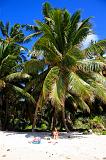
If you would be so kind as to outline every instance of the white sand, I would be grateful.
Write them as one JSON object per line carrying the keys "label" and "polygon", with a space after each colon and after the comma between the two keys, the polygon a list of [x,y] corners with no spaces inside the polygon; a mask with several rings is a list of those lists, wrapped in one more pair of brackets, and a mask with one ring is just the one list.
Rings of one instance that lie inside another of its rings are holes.
{"label": "white sand", "polygon": [[[48,143],[48,140],[44,140],[45,135],[46,136],[50,136],[50,133],[22,133],[8,132],[4,132],[0,131],[0,160],[106,160],[106,136],[102,136],[91,134],[93,135],[83,135],[76,133],[70,133],[70,138],[68,138],[68,134],[66,133],[60,133],[60,137],[57,141],[59,142],[55,144],[56,140],[52,140],[52,143]],[[29,144],[28,142],[32,140],[34,136],[40,136],[42,137],[41,142],[41,144]]]}

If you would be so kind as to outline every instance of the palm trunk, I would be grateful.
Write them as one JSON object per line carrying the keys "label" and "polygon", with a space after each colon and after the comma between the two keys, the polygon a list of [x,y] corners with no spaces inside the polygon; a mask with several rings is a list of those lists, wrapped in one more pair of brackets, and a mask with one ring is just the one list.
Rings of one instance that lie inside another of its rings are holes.
{"label": "palm trunk", "polygon": [[5,108],[6,106],[5,111],[5,119],[3,127],[3,130],[6,130],[7,129],[7,125],[8,113],[8,99],[6,98],[5,102],[6,100]]}
{"label": "palm trunk", "polygon": [[62,118],[63,122],[66,132],[69,132],[69,130],[66,123],[65,112],[65,106],[62,106]]}
{"label": "palm trunk", "polygon": [[3,125],[2,120],[3,122],[2,118],[3,120],[3,93],[1,91],[0,102],[0,130],[3,130]]}
{"label": "palm trunk", "polygon": [[34,132],[34,128],[36,124],[37,116],[38,110],[38,106],[36,106],[34,117],[34,118],[32,126],[32,132]]}
{"label": "palm trunk", "polygon": [[56,126],[56,110],[54,106],[52,116],[51,128],[52,132],[55,128]]}
{"label": "palm trunk", "polygon": [[34,118],[32,126],[32,132],[34,132],[34,128],[36,124],[37,117],[39,106],[40,100],[41,102],[42,94],[40,94],[38,101],[36,105],[35,114],[34,113]]}
{"label": "palm trunk", "polygon": [[0,106],[0,130],[2,130],[2,106]]}

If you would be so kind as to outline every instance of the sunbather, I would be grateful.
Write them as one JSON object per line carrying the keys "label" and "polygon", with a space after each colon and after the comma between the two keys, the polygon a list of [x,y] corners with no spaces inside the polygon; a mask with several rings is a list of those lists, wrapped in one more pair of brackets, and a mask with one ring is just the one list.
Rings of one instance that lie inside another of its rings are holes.
{"label": "sunbather", "polygon": [[54,139],[58,139],[59,131],[58,133],[57,128],[55,128],[55,130],[53,132],[53,137]]}

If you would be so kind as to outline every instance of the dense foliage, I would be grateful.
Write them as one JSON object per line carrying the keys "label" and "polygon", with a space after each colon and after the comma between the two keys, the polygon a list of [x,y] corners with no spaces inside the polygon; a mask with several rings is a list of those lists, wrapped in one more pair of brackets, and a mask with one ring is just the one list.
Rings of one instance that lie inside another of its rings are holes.
{"label": "dense foliage", "polygon": [[[105,106],[106,100],[106,80],[105,75],[106,63],[104,55],[106,48],[106,40],[100,40],[97,42],[93,42],[86,48],[83,47],[83,43],[87,36],[93,33],[91,19],[91,17],[83,20],[81,18],[81,12],[77,11],[72,15],[65,9],[52,8],[48,2],[43,5],[43,14],[44,18],[42,22],[37,20],[35,25],[23,25],[15,24],[11,29],[8,22],[5,26],[1,20],[0,23],[0,29],[1,33],[0,42],[0,125],[2,130],[8,129],[12,130],[29,129],[46,129],[52,130],[56,125],[59,129],[68,131],[75,128],[79,122],[77,122],[77,118],[81,117],[89,117],[95,116],[106,112]],[[33,37],[37,37],[31,51],[23,47],[23,43],[28,43]],[[31,56],[30,60],[24,61],[21,56],[22,52],[28,52]],[[89,124],[87,129],[93,128],[90,120],[88,120]],[[30,32],[29,36],[25,36],[24,29],[29,33]],[[103,131],[106,127],[102,127]],[[82,123],[83,125],[83,119],[81,118]]]}

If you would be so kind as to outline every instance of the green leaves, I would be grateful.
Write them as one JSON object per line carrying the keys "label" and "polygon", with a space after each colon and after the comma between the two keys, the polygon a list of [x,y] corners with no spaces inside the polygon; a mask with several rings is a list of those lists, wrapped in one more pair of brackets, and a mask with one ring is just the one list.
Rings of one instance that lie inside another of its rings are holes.
{"label": "green leaves", "polygon": [[77,61],[77,66],[78,70],[81,70],[85,72],[99,72],[103,70],[106,65],[105,63],[100,61],[101,60],[84,60],[80,61]]}
{"label": "green leaves", "polygon": [[49,96],[49,98],[51,101],[52,105],[58,108],[59,109],[61,109],[62,106],[64,106],[65,97],[66,87],[62,78],[61,75],[60,75],[58,80],[53,83],[52,86]]}
{"label": "green leaves", "polygon": [[25,97],[23,98],[25,98],[29,101],[30,101],[34,104],[35,104],[35,100],[34,100],[33,96],[32,96],[27,92],[23,89],[21,89],[21,88],[14,85],[10,87],[12,88],[11,89],[18,93],[18,94],[22,94],[21,95]]}
{"label": "green leaves", "polygon": [[0,22],[0,28],[2,35],[8,37],[9,26],[9,22],[5,23],[7,24],[5,26],[1,20]]}
{"label": "green leaves", "polygon": [[16,73],[9,74],[9,75],[5,77],[5,81],[9,82],[16,81],[21,81],[26,79],[30,79],[31,78],[30,75],[26,74],[27,73],[18,72]]}
{"label": "green leaves", "polygon": [[0,90],[1,90],[5,87],[6,83],[2,80],[0,78]]}
{"label": "green leaves", "polygon": [[52,68],[51,69],[47,75],[44,81],[43,88],[43,94],[44,98],[47,98],[48,97],[50,92],[52,88],[52,84],[53,84],[57,81],[59,73],[59,68],[56,66]]}
{"label": "green leaves", "polygon": [[88,18],[84,20],[80,22],[79,22],[77,31],[76,32],[75,37],[73,37],[73,45],[82,43],[82,42],[88,35],[92,33],[91,28],[92,28],[92,24],[90,22],[90,18]]}
{"label": "green leaves", "polygon": [[78,76],[74,73],[72,73],[74,72],[70,73],[69,78],[69,84],[68,89],[71,94],[71,92],[79,96],[84,99],[88,99],[88,100],[93,98],[93,91],[92,93],[93,89],[89,84],[84,81]]}
{"label": "green leaves", "polygon": [[17,56],[8,55],[6,58],[4,58],[0,66],[0,69],[1,77],[5,76],[10,73],[11,73],[12,69],[17,63],[16,59],[17,61]]}
{"label": "green leaves", "polygon": [[89,57],[92,55],[96,56],[100,56],[100,54],[104,53],[102,52],[106,50],[106,39],[103,40],[101,40],[97,42],[92,42],[90,46],[84,50],[84,54]]}
{"label": "green leaves", "polygon": [[43,12],[44,18],[47,17],[49,17],[49,14],[52,9],[51,5],[47,2],[43,4]]}
{"label": "green leaves", "polygon": [[97,98],[101,99],[106,105],[106,88],[103,88],[105,87],[101,84],[97,82],[92,81],[91,84],[91,85],[94,89],[94,94]]}
{"label": "green leaves", "polygon": [[0,30],[2,34],[2,36],[4,36],[6,38],[5,41],[10,44],[11,43],[22,43],[24,39],[24,34],[22,30],[21,29],[21,25],[20,24],[16,24],[10,28],[10,23],[8,22],[4,25],[2,21],[0,21]]}
{"label": "green leaves", "polygon": [[44,60],[40,61],[36,59],[31,59],[31,60],[24,63],[24,71],[23,69],[24,72],[29,74],[34,75],[38,74],[44,70],[44,61],[42,61]]}
{"label": "green leaves", "polygon": [[[81,20],[81,11],[77,11],[72,15],[66,10],[52,8],[48,3],[44,5],[44,12],[45,18],[45,22],[43,23],[39,21],[36,21],[39,29],[42,33],[41,37],[37,40],[34,46],[34,50],[42,51],[43,55],[44,60],[45,58],[45,63],[48,64],[51,69],[47,75],[44,82],[43,89],[43,94],[45,99],[47,99],[51,100],[52,104],[57,105],[62,105],[63,102],[65,98],[65,93],[69,92],[76,95],[81,98],[80,103],[80,104],[85,105],[86,109],[89,110],[87,104],[83,101],[87,100],[92,101],[94,100],[94,88],[90,83],[91,79],[93,82],[95,78],[91,76],[91,72],[93,76],[94,71],[95,72],[97,73],[102,71],[105,67],[105,63],[101,61],[101,59],[97,60],[96,54],[100,56],[101,57],[99,53],[103,52],[105,49],[106,45],[106,41],[100,41],[96,43],[92,43],[90,47],[87,49],[82,50],[81,47],[82,42],[88,35],[92,33],[92,25],[90,21],[91,17],[87,18],[88,19]],[[94,55],[95,59],[87,59],[89,54],[89,53],[93,55]],[[83,74],[80,76],[81,71]],[[79,71],[79,77],[77,74]],[[63,92],[64,96],[62,94]],[[85,76],[83,75],[86,74]]]}

